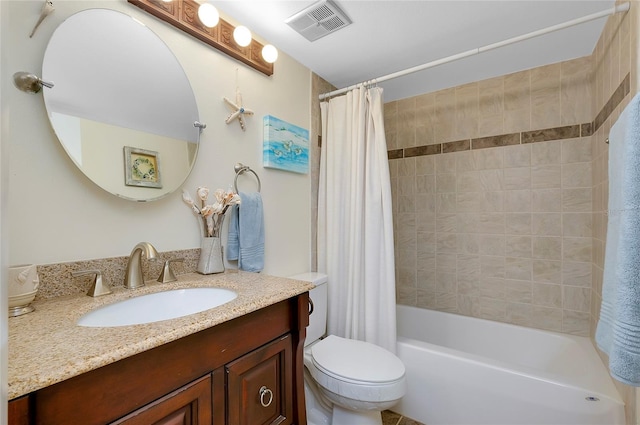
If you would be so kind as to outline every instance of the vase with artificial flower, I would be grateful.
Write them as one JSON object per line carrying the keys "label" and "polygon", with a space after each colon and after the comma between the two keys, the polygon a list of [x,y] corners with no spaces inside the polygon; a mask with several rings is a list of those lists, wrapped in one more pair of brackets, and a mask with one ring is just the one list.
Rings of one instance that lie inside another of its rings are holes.
{"label": "vase with artificial flower", "polygon": [[226,191],[219,189],[214,192],[215,200],[214,204],[207,204],[209,193],[208,187],[198,187],[196,193],[199,202],[194,201],[186,190],[183,190],[182,199],[192,210],[197,215],[202,229],[201,248],[200,255],[197,267],[197,272],[201,274],[211,274],[224,272],[223,249],[220,238],[220,234],[226,213],[230,206],[240,203],[240,196],[232,191]]}

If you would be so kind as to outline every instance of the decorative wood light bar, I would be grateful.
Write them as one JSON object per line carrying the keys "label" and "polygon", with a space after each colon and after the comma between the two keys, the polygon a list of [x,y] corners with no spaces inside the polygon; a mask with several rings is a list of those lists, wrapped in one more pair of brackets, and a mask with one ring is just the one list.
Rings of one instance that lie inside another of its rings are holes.
{"label": "decorative wood light bar", "polygon": [[240,47],[233,39],[234,26],[221,18],[215,27],[209,28],[203,25],[198,18],[199,3],[193,0],[174,0],[167,2],[160,0],[128,0],[128,2],[163,20],[222,52],[269,76],[273,75],[273,64],[265,62],[261,53],[264,46],[252,38],[250,46]]}

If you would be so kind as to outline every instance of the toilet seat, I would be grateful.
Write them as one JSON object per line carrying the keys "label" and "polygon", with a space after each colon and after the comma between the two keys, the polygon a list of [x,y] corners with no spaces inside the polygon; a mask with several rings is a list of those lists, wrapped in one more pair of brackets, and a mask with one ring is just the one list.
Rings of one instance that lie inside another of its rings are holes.
{"label": "toilet seat", "polygon": [[401,360],[387,350],[373,344],[361,341],[347,339],[331,335],[326,338],[313,344],[310,349],[307,365],[312,376],[319,385],[329,391],[343,397],[372,403],[392,401],[400,399],[406,391],[405,368]]}
{"label": "toilet seat", "polygon": [[313,361],[316,367],[332,377],[348,382],[362,384],[382,384],[391,383],[402,378],[405,373],[405,368],[400,359],[390,352],[376,345],[362,341],[346,339],[334,335],[330,335],[312,346]]}

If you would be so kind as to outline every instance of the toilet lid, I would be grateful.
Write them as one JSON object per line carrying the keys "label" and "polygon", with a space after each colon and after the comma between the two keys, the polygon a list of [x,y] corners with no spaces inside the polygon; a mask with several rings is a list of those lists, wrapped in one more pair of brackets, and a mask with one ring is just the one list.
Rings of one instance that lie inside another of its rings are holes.
{"label": "toilet lid", "polygon": [[405,366],[400,359],[390,352],[374,344],[356,340],[351,340],[331,335],[312,346],[312,353],[314,364],[324,372],[330,375],[352,381],[358,381],[374,383],[386,383],[398,380],[405,376]]}

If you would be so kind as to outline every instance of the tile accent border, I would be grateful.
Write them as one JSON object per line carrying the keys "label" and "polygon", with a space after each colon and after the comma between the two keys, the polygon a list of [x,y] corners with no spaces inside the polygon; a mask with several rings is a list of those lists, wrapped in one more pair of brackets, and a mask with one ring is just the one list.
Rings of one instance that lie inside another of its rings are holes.
{"label": "tile accent border", "polygon": [[630,91],[630,74],[628,73],[601,110],[596,116],[592,125],[594,134],[607,119],[615,109],[622,101]]}
{"label": "tile accent border", "polygon": [[454,152],[470,150],[471,148],[471,140],[461,140],[459,141],[455,141],[442,144],[442,153]]}
{"label": "tile accent border", "polygon": [[581,130],[583,125],[572,125],[570,126],[558,127],[539,130],[529,131],[521,133],[522,137],[522,144],[547,141],[581,137]]}
{"label": "tile accent border", "polygon": [[403,149],[395,149],[393,150],[389,150],[388,153],[388,159],[399,159],[404,157]]}
{"label": "tile accent border", "polygon": [[628,73],[593,121],[585,123],[544,129],[535,130],[471,139],[467,139],[435,144],[389,150],[388,159],[399,159],[419,156],[440,154],[497,147],[525,144],[591,136],[595,133],[630,91],[630,75]]}
{"label": "tile accent border", "polygon": [[448,142],[436,144],[388,150],[388,159],[399,159],[419,156],[441,154],[464,151],[533,143],[558,140],[588,136],[592,135],[592,123],[583,123],[574,125],[514,133]]}
{"label": "tile accent border", "polygon": [[472,149],[481,149],[486,148],[507,146],[520,144],[524,137],[524,133],[513,133],[509,134],[471,139]]}
{"label": "tile accent border", "polygon": [[435,145],[428,145],[403,149],[399,149],[400,151],[404,151],[404,157],[410,157],[428,155],[438,154],[442,152],[442,146],[439,144]]}

